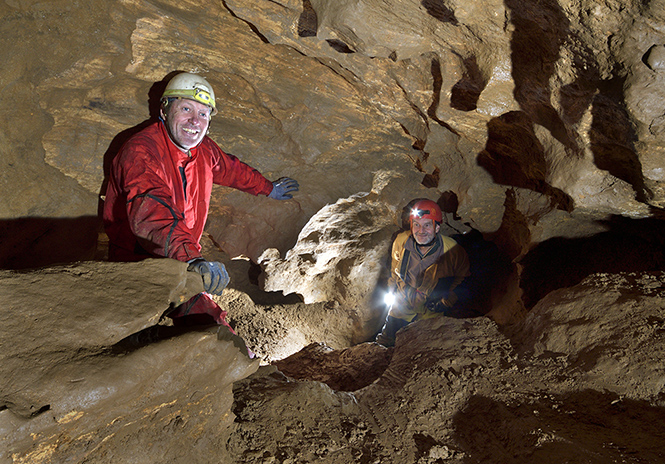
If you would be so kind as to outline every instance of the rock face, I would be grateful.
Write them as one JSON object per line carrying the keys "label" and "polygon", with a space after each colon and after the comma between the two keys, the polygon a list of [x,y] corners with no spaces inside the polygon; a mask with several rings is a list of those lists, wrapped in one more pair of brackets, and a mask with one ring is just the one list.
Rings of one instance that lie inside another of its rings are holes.
{"label": "rock face", "polygon": [[[37,463],[92,460],[96,462],[159,462],[196,460],[204,463],[210,448],[191,446],[191,434],[223,446],[224,440],[218,431],[230,430],[231,384],[255,371],[259,362],[248,358],[243,342],[224,328],[211,327],[184,333],[177,328],[157,324],[170,303],[178,304],[203,290],[200,275],[186,272],[186,263],[163,259],[132,264],[88,263],[27,273],[4,272],[0,277],[0,293],[6,303],[1,321],[4,328],[1,342],[0,427],[1,433],[0,462]],[[165,432],[174,440],[169,445],[157,444]]]}
{"label": "rock face", "polygon": [[[589,234],[589,219],[604,219],[609,213],[643,218],[662,203],[662,152],[659,95],[663,77],[660,66],[662,3],[656,2],[549,2],[533,5],[516,2],[372,1],[337,2],[302,0],[245,2],[232,0],[200,8],[188,3],[123,1],[110,5],[88,0],[72,5],[68,2],[7,2],[2,6],[4,37],[3,81],[7,84],[3,115],[19,107],[30,117],[8,123],[2,144],[3,242],[26,230],[30,234],[3,252],[3,268],[23,268],[93,257],[99,194],[103,195],[105,172],[123,141],[157,113],[158,100],[166,80],[178,69],[204,73],[216,90],[221,114],[212,121],[210,135],[224,148],[273,178],[286,174],[298,179],[302,188],[295,201],[281,204],[218,188],[207,229],[228,253],[257,259],[268,247],[288,252],[307,220],[325,205],[372,189],[377,170],[400,172],[401,195],[383,201],[396,210],[427,188],[426,196],[436,199],[449,190],[459,198],[459,215],[485,234],[500,230],[508,186],[529,200],[516,206],[531,234],[517,245],[526,251],[554,216],[572,218],[566,230]],[[60,231],[77,228],[81,237],[73,243]],[[70,249],[65,255],[49,255],[48,248]],[[33,249],[43,259],[24,262]]]}
{"label": "rock face", "polygon": [[195,274],[186,272],[186,264],[167,259],[161,260],[149,260],[135,264],[103,263],[87,263],[77,266],[41,270],[25,275],[4,271],[0,277],[0,291],[5,309],[0,316],[0,322],[4,328],[0,361],[3,369],[0,400],[3,407],[11,407],[12,411],[26,417],[36,414],[45,408],[49,410],[50,397],[64,395],[65,391],[54,393],[69,383],[75,384],[85,378],[83,372],[78,381],[70,365],[88,365],[91,359],[103,358],[105,349],[119,342],[125,337],[157,323],[170,304],[178,305],[203,290],[202,280]]}
{"label": "rock face", "polygon": [[[663,461],[663,330],[662,297],[664,182],[665,0],[486,0],[229,0],[205,3],[191,1],[7,0],[1,3],[0,196],[0,292],[4,297],[0,397],[0,462],[415,462],[558,462]],[[98,216],[109,166],[124,141],[158,116],[158,101],[168,79],[178,70],[203,73],[214,87],[220,112],[212,121],[209,135],[223,148],[273,179],[287,175],[300,181],[295,199],[282,202],[215,187],[204,246],[205,256],[226,263],[233,282],[219,301],[240,338],[207,327],[184,333],[159,320],[170,304],[200,290],[181,264],[168,261],[110,265],[103,262],[105,239]],[[367,345],[385,317],[379,301],[391,236],[402,227],[403,208],[414,198],[433,198],[445,210],[444,230],[479,250],[480,299],[473,318],[444,319],[406,327],[393,351]],[[264,368],[245,355],[244,341],[263,360]]]}

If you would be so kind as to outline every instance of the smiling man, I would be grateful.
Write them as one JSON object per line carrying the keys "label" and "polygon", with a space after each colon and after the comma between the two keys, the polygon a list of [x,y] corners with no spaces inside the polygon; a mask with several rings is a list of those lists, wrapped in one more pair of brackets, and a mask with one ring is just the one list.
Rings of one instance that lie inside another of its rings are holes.
{"label": "smiling man", "polygon": [[384,325],[375,342],[385,346],[394,346],[396,332],[409,323],[419,319],[425,319],[444,314],[454,306],[458,299],[453,290],[469,275],[470,264],[466,251],[451,238],[440,234],[440,226],[442,222],[442,213],[440,207],[433,200],[417,200],[411,209],[409,217],[410,229],[397,235],[392,246],[390,276],[388,283],[390,299],[388,303],[389,311]]}
{"label": "smiling man", "polygon": [[[197,74],[179,73],[169,81],[161,98],[160,119],[130,138],[123,146],[112,164],[103,213],[104,224],[109,238],[109,259],[115,261],[136,261],[151,257],[166,257],[190,263],[189,270],[201,273],[206,292],[219,295],[229,283],[229,277],[222,263],[206,261],[202,256],[200,242],[209,208],[212,185],[217,184],[231,187],[256,195],[265,195],[278,200],[292,199],[291,192],[299,190],[297,181],[284,177],[272,183],[253,168],[221,150],[219,146],[207,136],[210,120],[217,112],[214,92],[207,80]],[[208,323],[226,324],[226,313],[203,292],[169,313],[176,325]]]}

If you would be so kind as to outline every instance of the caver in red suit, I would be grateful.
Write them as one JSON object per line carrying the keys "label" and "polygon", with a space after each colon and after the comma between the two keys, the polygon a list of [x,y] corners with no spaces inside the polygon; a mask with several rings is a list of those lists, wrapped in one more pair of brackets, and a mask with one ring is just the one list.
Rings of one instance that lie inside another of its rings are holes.
{"label": "caver in red suit", "polygon": [[[103,213],[104,222],[109,241],[109,259],[115,261],[136,261],[151,257],[166,257],[185,262],[195,262],[220,266],[226,278],[219,293],[228,282],[228,275],[221,263],[208,263],[202,257],[200,243],[209,208],[212,183],[231,187],[256,195],[260,194],[282,199],[292,198],[282,190],[282,198],[274,195],[284,181],[271,182],[253,168],[221,150],[218,145],[205,135],[208,125],[206,121],[190,121],[199,117],[208,119],[216,112],[212,90],[207,81],[195,75],[184,73],[184,78],[175,83],[176,91],[165,95],[170,98],[166,106],[174,100],[186,99],[174,104],[173,111],[179,111],[168,123],[163,119],[154,123],[132,137],[126,142],[112,164]],[[226,313],[205,292],[181,305],[169,314],[176,324],[210,322],[210,317],[218,324],[228,325],[225,320]],[[181,94],[187,91],[187,86],[198,86],[196,98]],[[212,105],[199,97],[201,93],[212,99]],[[183,113],[192,110],[199,113],[193,116]],[[183,122],[182,127],[174,122],[178,117]]]}

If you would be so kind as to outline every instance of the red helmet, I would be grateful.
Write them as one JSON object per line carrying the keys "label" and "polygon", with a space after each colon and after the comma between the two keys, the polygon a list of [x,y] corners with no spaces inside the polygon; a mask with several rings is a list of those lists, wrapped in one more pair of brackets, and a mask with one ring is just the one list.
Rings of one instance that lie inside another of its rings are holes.
{"label": "red helmet", "polygon": [[418,200],[413,206],[411,210],[410,216],[410,220],[414,218],[427,218],[432,219],[435,223],[440,224],[442,221],[442,213],[440,208],[437,203],[431,200]]}

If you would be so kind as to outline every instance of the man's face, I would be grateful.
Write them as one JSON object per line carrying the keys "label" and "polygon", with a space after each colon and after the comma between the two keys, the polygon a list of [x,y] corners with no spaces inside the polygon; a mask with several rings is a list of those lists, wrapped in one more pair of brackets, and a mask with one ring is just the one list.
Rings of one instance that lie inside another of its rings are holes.
{"label": "man's face", "polygon": [[415,240],[418,245],[426,245],[430,243],[438,232],[441,227],[431,219],[427,218],[418,218],[416,217],[411,219],[411,231]]}
{"label": "man's face", "polygon": [[181,150],[186,151],[198,145],[206,134],[209,125],[210,119],[211,108],[201,103],[188,99],[180,98],[172,102],[166,109],[166,114],[161,110],[162,117],[165,119],[167,129],[172,140]]}

